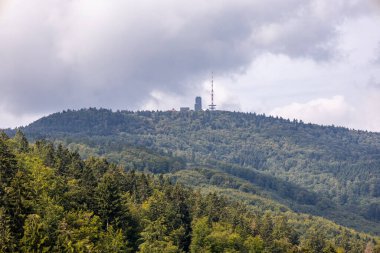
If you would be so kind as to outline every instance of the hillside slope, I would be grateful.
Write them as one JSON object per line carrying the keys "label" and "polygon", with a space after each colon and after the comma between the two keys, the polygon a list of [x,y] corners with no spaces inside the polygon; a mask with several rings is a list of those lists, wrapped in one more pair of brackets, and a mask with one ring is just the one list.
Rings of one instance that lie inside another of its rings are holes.
{"label": "hillside slope", "polygon": [[[93,154],[105,156],[116,162],[126,160],[127,150],[145,150],[149,154],[159,154],[166,157],[169,165],[161,167],[154,172],[166,172],[178,170],[182,166],[186,168],[197,166],[211,167],[229,175],[246,180],[251,184],[265,190],[294,210],[325,216],[342,224],[362,230],[380,234],[380,134],[361,131],[354,131],[343,128],[320,126],[316,125],[253,114],[217,111],[211,112],[155,112],[145,111],[139,112],[121,111],[113,112],[109,110],[92,108],[75,111],[67,111],[50,115],[39,120],[22,129],[30,139],[46,138],[69,145],[82,152],[83,156]],[[171,161],[180,161],[180,166],[170,166]],[[134,165],[124,163],[127,168]]]}
{"label": "hillside slope", "polygon": [[[32,146],[20,131],[11,139],[0,131],[0,252],[171,252],[175,253],[188,252],[316,252],[345,252],[350,253],[365,252],[380,252],[380,238],[348,229],[321,218],[295,213],[273,201],[269,201],[264,197],[249,193],[243,194],[227,188],[211,187],[206,183],[201,191],[188,188],[181,184],[172,182],[174,176],[181,180],[189,179],[190,174],[202,181],[207,182],[206,176],[202,180],[202,172],[223,175],[217,171],[209,170],[181,170],[165,176],[158,176],[132,171],[127,172],[104,159],[94,157],[82,160],[77,152],[72,152],[60,145],[56,147],[50,142],[39,140]],[[240,184],[243,180],[226,175],[231,183]],[[234,196],[251,201],[249,206],[233,198]],[[134,160],[136,153],[131,153],[130,160]],[[228,198],[221,195],[226,193],[230,194]]]}

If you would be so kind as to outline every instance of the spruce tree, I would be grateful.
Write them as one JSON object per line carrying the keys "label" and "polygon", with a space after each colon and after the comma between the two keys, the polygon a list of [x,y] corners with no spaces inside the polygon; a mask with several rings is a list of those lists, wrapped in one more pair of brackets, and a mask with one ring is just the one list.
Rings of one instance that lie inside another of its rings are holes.
{"label": "spruce tree", "polygon": [[21,130],[17,130],[17,131],[13,140],[15,143],[15,147],[18,152],[20,152],[24,153],[29,151],[29,144],[27,139],[24,134]]}

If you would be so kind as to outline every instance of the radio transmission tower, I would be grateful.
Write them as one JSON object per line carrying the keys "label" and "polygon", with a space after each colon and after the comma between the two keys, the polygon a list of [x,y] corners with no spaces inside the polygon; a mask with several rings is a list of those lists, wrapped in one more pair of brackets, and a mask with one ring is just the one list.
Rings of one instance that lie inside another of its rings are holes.
{"label": "radio transmission tower", "polygon": [[212,72],[211,87],[211,105],[210,103],[209,108],[212,112],[213,111],[216,109],[216,105],[214,103],[214,87],[213,76],[213,72]]}

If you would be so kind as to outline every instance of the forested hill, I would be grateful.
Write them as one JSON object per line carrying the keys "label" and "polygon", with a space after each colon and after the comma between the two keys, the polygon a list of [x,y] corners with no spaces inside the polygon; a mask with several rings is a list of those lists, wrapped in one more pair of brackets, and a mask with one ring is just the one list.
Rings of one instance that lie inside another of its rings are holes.
{"label": "forested hill", "polygon": [[[146,166],[144,157],[139,161],[130,163],[128,158],[132,152],[140,153],[153,160],[159,158],[162,163],[154,172],[163,173],[175,173],[180,169],[195,170],[201,168],[209,170],[217,170],[225,176],[235,177],[254,187],[258,191],[263,193],[295,210],[324,216],[345,225],[358,229],[380,233],[380,134],[361,131],[355,131],[333,126],[322,126],[249,113],[241,113],[220,111],[188,112],[157,112],[143,111],[139,112],[121,111],[114,112],[103,109],[85,109],[77,111],[66,111],[45,117],[21,129],[28,137],[34,139],[45,138],[60,142],[76,150],[84,157],[91,155],[102,155],[115,162],[119,162],[129,168],[148,170],[152,166]],[[224,185],[226,180],[212,180],[212,184]]]}
{"label": "forested hill", "polygon": [[297,214],[284,210],[279,214],[268,209],[264,212],[253,211],[249,206],[213,192],[207,193],[191,189],[180,184],[171,182],[170,177],[141,173],[133,170],[128,172],[102,158],[89,158],[83,161],[77,152],[72,152],[60,145],[56,147],[50,142],[39,140],[30,145],[24,135],[18,131],[13,139],[0,131],[0,252],[138,252],[142,253],[161,252],[169,253],[198,252],[297,252],[328,253],[345,252],[349,253],[366,252],[376,253],[380,251],[379,238],[356,232],[350,229],[344,228],[320,218]]}

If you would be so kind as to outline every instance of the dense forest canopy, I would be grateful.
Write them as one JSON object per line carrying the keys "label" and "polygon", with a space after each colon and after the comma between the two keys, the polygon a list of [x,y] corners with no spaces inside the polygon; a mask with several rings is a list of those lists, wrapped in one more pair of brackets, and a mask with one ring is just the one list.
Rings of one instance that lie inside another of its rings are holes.
{"label": "dense forest canopy", "polygon": [[[326,217],[339,223],[359,230],[380,234],[380,134],[331,126],[322,126],[249,113],[218,111],[185,112],[115,111],[91,108],[77,111],[68,110],[45,117],[21,129],[31,140],[46,138],[76,151],[84,158],[91,156],[102,156],[113,162],[123,165],[128,170],[133,169],[141,171],[157,173],[172,173],[174,179],[191,175],[178,171],[191,170],[197,173],[201,170],[209,185],[239,190],[246,188],[279,202],[295,211]],[[231,177],[239,179],[239,186],[227,183]],[[8,130],[9,135],[14,134],[14,130]],[[191,180],[181,180],[186,183]]]}
{"label": "dense forest canopy", "polygon": [[[179,183],[174,183],[169,176],[148,174],[131,170],[127,172],[121,167],[109,162],[103,158],[89,157],[83,161],[77,152],[44,140],[37,140],[33,145],[29,144],[23,133],[18,131],[12,139],[4,133],[0,133],[0,252],[245,252],[380,252],[379,242],[378,238],[342,227],[320,218],[293,213],[287,209],[277,213],[269,209],[260,211],[254,210],[242,202],[231,199],[212,191],[208,193],[186,187]],[[133,152],[128,159],[135,159]]]}

